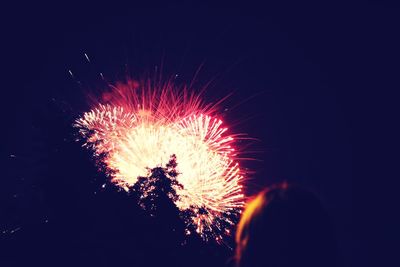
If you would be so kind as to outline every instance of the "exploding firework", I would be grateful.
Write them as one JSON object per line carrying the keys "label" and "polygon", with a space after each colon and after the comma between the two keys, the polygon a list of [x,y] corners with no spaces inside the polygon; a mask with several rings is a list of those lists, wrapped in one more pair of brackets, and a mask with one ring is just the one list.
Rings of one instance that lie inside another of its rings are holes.
{"label": "exploding firework", "polygon": [[189,93],[187,88],[175,88],[172,82],[157,84],[146,81],[140,83],[132,81],[126,84],[118,84],[109,92],[103,95],[103,99],[95,104],[92,110],[83,114],[73,125],[78,128],[85,146],[93,150],[95,156],[108,170],[112,182],[125,190],[139,190],[146,197],[155,186],[134,187],[137,183],[147,177],[150,182],[149,169],[169,165],[173,156],[176,169],[175,175],[168,175],[168,179],[174,179],[172,186],[176,196],[170,198],[180,211],[187,225],[186,233],[196,232],[205,240],[212,238],[219,241],[224,233],[229,233],[229,227],[234,224],[234,217],[238,215],[244,203],[241,183],[244,178],[237,162],[237,154],[233,145],[236,136],[228,134],[228,130],[218,117],[216,105],[205,105],[198,94]]}

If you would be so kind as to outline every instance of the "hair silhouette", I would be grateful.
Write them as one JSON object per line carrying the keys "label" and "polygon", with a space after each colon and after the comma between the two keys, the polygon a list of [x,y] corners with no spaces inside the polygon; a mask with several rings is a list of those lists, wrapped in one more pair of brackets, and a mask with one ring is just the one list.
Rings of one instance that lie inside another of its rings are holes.
{"label": "hair silhouette", "polygon": [[336,244],[332,227],[328,216],[317,197],[312,193],[303,189],[283,183],[267,189],[258,194],[247,206],[239,223],[236,235],[236,261],[238,267],[257,267],[261,266],[272,267],[282,266],[315,267],[336,266]]}

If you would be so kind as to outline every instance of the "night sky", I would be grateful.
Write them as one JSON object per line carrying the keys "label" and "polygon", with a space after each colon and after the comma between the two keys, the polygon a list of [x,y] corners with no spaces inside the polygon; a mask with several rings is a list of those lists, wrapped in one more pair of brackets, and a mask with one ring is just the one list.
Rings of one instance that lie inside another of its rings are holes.
{"label": "night sky", "polygon": [[[10,7],[2,22],[2,63],[8,68],[2,79],[2,124],[3,132],[1,156],[4,163],[0,191],[0,266],[161,266],[224,266],[231,264],[232,252],[228,247],[203,243],[193,237],[182,247],[175,235],[164,227],[165,223],[150,219],[136,204],[130,195],[111,186],[100,188],[107,178],[96,170],[89,153],[74,141],[76,135],[70,123],[89,108],[87,93],[100,93],[106,86],[99,73],[110,83],[126,79],[148,77],[158,70],[166,78],[173,77],[178,85],[192,83],[196,89],[209,84],[204,96],[205,102],[214,102],[230,94],[221,106],[222,117],[234,132],[245,133],[254,140],[237,144],[246,147],[252,160],[241,163],[251,171],[246,184],[247,194],[252,195],[271,183],[287,181],[307,187],[318,195],[332,218],[338,242],[340,266],[352,266],[352,256],[361,253],[352,231],[352,190],[353,186],[352,153],[354,101],[358,96],[362,86],[353,81],[363,75],[366,67],[361,63],[369,60],[378,62],[379,57],[370,52],[379,45],[372,36],[378,33],[384,36],[396,27],[392,26],[382,31],[380,26],[391,23],[396,10],[386,5],[372,2],[346,4],[292,3],[271,4],[258,6],[189,4],[135,4],[128,5],[59,3],[48,5],[33,4]],[[366,47],[361,40],[371,40]]]}

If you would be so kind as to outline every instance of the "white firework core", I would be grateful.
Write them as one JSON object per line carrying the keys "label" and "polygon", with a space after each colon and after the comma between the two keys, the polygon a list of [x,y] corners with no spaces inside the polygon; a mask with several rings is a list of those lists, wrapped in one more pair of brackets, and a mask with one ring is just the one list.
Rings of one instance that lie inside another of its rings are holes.
{"label": "white firework core", "polygon": [[[93,149],[95,156],[105,155],[101,158],[111,173],[111,180],[118,186],[128,191],[137,182],[138,178],[148,176],[148,168],[167,165],[172,154],[176,155],[178,176],[177,180],[183,187],[174,188],[179,198],[174,202],[180,211],[192,209],[194,215],[190,218],[197,232],[204,237],[205,232],[213,234],[214,230],[230,232],[216,221],[224,221],[230,225],[234,223],[229,219],[222,216],[241,210],[244,205],[241,181],[243,177],[236,159],[236,153],[233,147],[234,136],[227,134],[228,129],[223,126],[223,122],[215,116],[215,107],[204,106],[199,97],[184,90],[179,94],[171,84],[167,83],[155,90],[153,86],[149,84],[138,85],[134,88],[130,85],[117,85],[111,93],[106,104],[96,104],[94,108],[76,120],[75,124],[84,140],[84,145]],[[218,233],[213,237],[218,241],[221,237]],[[206,213],[199,213],[197,209],[205,209]]]}

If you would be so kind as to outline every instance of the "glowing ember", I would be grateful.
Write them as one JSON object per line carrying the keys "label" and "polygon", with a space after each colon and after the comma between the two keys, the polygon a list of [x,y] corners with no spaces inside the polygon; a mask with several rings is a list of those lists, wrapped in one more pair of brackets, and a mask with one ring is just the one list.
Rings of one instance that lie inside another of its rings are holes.
{"label": "glowing ember", "polygon": [[108,93],[103,96],[103,103],[97,103],[93,109],[77,119],[75,124],[84,140],[84,145],[92,149],[94,153],[109,169],[112,182],[129,192],[138,181],[138,177],[148,177],[149,168],[167,166],[172,156],[176,159],[176,179],[180,186],[173,185],[178,197],[172,200],[182,213],[185,220],[189,226],[185,233],[191,233],[190,229],[194,229],[205,241],[211,237],[218,241],[222,238],[222,233],[229,233],[229,227],[233,224],[232,217],[237,216],[243,206],[243,195],[240,183],[243,178],[238,164],[235,160],[236,154],[233,146],[234,136],[230,135],[220,119],[216,118],[216,106],[204,105],[198,95],[188,93],[186,88],[181,88],[181,93],[170,83],[155,85],[148,82],[131,82],[126,85],[118,84]]}

